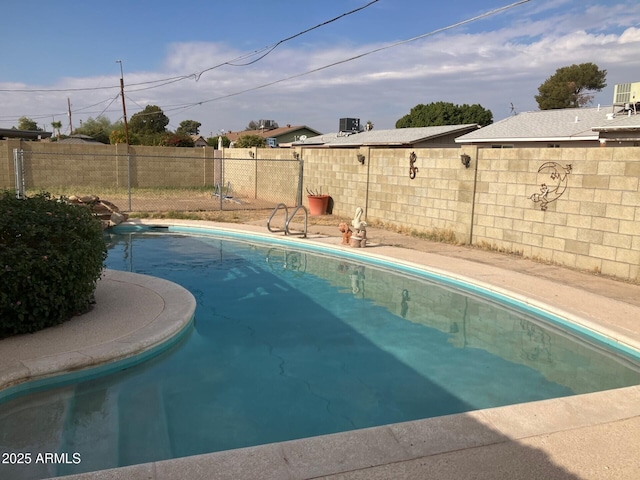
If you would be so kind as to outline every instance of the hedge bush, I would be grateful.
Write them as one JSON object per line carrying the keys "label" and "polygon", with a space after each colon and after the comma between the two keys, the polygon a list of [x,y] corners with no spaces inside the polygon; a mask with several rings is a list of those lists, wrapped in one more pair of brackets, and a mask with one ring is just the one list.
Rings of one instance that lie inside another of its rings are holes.
{"label": "hedge bush", "polygon": [[34,332],[63,322],[75,315],[88,311],[95,291],[96,283],[101,274],[106,256],[106,246],[100,222],[87,208],[53,199],[50,194],[44,193],[25,199],[17,199],[13,193],[0,191],[0,338],[16,334]]}

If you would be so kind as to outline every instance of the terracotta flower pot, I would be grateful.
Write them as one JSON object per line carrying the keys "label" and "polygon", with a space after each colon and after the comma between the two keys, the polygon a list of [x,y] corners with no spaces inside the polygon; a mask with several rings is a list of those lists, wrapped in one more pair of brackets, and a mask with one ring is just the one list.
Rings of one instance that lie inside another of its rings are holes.
{"label": "terracotta flower pot", "polygon": [[310,215],[314,216],[319,215],[324,215],[327,213],[327,209],[330,195],[309,195],[308,197],[309,211]]}

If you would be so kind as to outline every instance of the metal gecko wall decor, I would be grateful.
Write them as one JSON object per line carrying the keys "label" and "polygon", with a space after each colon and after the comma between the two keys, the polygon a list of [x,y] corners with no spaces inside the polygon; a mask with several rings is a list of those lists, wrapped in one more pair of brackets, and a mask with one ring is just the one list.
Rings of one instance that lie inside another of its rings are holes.
{"label": "metal gecko wall decor", "polygon": [[409,171],[409,175],[410,179],[414,179],[416,176],[417,171],[418,173],[418,167],[415,166],[415,162],[417,161],[417,155],[413,152],[412,151],[409,157],[410,164]]}
{"label": "metal gecko wall decor", "polygon": [[563,195],[567,187],[567,176],[572,172],[572,166],[570,163],[563,166],[555,162],[546,162],[538,168],[538,173],[548,172],[551,179],[555,185],[549,185],[542,183],[540,187],[540,193],[534,193],[529,198],[536,203],[540,203],[540,209],[546,212],[548,204],[555,201]]}

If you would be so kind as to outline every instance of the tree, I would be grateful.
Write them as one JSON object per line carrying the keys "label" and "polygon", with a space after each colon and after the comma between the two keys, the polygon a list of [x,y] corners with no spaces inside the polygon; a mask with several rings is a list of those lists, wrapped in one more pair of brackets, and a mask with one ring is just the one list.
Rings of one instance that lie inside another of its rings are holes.
{"label": "tree", "polygon": [[160,145],[164,146],[175,147],[194,147],[194,141],[190,136],[185,133],[174,133],[168,132],[163,135]]}
{"label": "tree", "polygon": [[[120,128],[119,128],[112,130],[109,136],[109,143],[114,145],[117,144],[125,144],[126,142],[126,134],[124,128],[124,127]],[[131,140],[131,138],[129,143],[134,144]]]}
{"label": "tree", "polygon": [[60,121],[53,121],[52,120],[51,125],[54,131],[57,130],[57,138],[59,141],[61,135],[60,130],[62,127],[62,122]]}
{"label": "tree", "polygon": [[113,125],[108,118],[102,115],[101,115],[95,118],[90,117],[80,125],[80,127],[76,128],[73,133],[79,135],[86,135],[101,143],[110,144],[110,136],[113,130],[119,128],[118,124]]}
{"label": "tree", "polygon": [[33,120],[25,116],[23,116],[18,119],[18,125],[17,129],[19,130],[38,131],[43,131],[43,129],[38,127],[36,122]]}
{"label": "tree", "polygon": [[239,137],[235,143],[235,146],[239,148],[260,147],[266,147],[266,139],[258,135],[243,135]]}
{"label": "tree", "polygon": [[490,125],[493,121],[493,115],[491,111],[485,109],[478,104],[470,105],[465,104],[461,105],[457,105],[447,102],[435,102],[427,105],[419,104],[412,108],[409,113],[396,122],[396,128],[424,127],[429,126],[454,125],[477,123],[482,126]]}
{"label": "tree", "polygon": [[201,126],[201,123],[194,120],[183,120],[180,124],[176,130],[176,134],[197,135],[199,134],[199,130]]}
{"label": "tree", "polygon": [[219,138],[222,138],[222,146],[225,148],[229,147],[231,142],[227,136],[221,135],[223,136],[218,136],[210,137],[206,139],[208,145],[213,147],[216,149],[218,148]]}
{"label": "tree", "polygon": [[147,105],[144,110],[133,115],[128,124],[129,128],[132,133],[144,136],[152,134],[164,133],[165,129],[169,122],[169,118],[164,113],[160,107],[153,105]]}
{"label": "tree", "polygon": [[557,69],[555,74],[550,77],[538,87],[539,95],[535,95],[540,110],[581,107],[590,104],[594,97],[588,93],[600,91],[606,86],[606,70],[599,70],[597,65],[590,63],[584,63],[578,65],[574,64],[570,66]]}

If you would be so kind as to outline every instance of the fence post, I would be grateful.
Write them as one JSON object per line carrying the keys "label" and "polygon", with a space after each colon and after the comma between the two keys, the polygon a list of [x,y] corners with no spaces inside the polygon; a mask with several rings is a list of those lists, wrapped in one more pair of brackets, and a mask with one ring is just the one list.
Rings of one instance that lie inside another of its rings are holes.
{"label": "fence post", "polygon": [[127,146],[127,180],[128,186],[127,184],[128,194],[128,211],[130,212],[132,211],[131,184],[131,164],[129,151],[128,147],[128,143]]}
{"label": "fence post", "polygon": [[303,194],[302,190],[303,186],[303,177],[304,165],[304,161],[301,155],[300,154],[298,158],[299,164],[298,186],[297,189],[297,206],[301,206],[302,204],[302,198]]}
{"label": "fence post", "polygon": [[219,203],[220,211],[224,210],[223,209],[223,194],[224,173],[226,158],[223,154],[223,158],[221,159],[220,172],[219,194]]}
{"label": "fence post", "polygon": [[254,156],[253,154],[254,160],[254,199],[258,199],[258,148],[254,146]]}
{"label": "fence post", "polygon": [[474,160],[474,170],[473,189],[471,205],[470,225],[469,234],[469,245],[473,245],[474,239],[474,220],[475,210],[477,199],[478,164],[478,160],[479,154],[478,146],[472,146],[471,149],[472,157]]}
{"label": "fence post", "polygon": [[13,148],[14,164],[15,185],[16,199],[22,199],[26,198],[25,188],[24,169],[24,153],[23,149]]}

